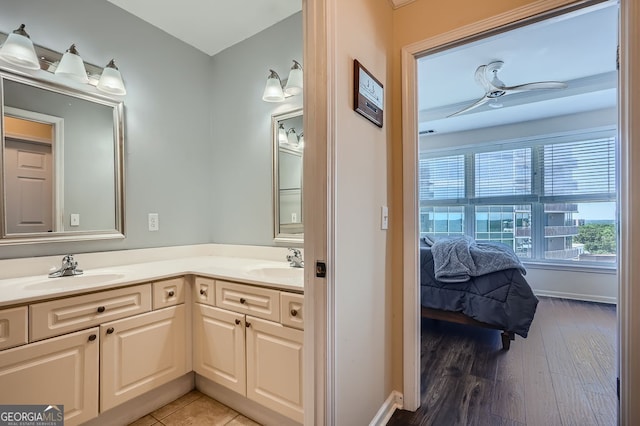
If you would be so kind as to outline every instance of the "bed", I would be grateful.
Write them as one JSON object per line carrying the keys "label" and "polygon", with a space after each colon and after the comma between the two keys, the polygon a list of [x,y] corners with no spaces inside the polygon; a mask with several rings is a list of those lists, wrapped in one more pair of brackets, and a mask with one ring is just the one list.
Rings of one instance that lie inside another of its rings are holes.
{"label": "bed", "polygon": [[[524,277],[526,271],[510,248],[494,243],[478,243],[468,238],[453,242],[458,246],[454,249],[442,249],[444,241],[437,241],[432,247],[421,239],[420,256],[420,291],[422,316],[424,317],[502,330],[501,336],[503,349],[508,350],[516,334],[526,338],[537,307],[538,301]],[[441,257],[445,263],[452,263],[456,269],[450,275],[444,273]],[[460,259],[464,262],[476,262],[480,267],[458,265]],[[476,256],[472,253],[479,248],[488,251]],[[505,251],[509,259],[505,260],[500,253]],[[472,249],[471,260],[465,258]],[[494,262],[495,257],[500,259]]]}

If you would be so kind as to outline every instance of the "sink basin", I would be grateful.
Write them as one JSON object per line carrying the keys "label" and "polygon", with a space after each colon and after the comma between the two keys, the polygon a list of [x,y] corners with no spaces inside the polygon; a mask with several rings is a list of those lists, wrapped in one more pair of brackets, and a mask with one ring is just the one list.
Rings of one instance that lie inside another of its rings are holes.
{"label": "sink basin", "polygon": [[25,285],[24,289],[37,290],[63,290],[110,282],[124,278],[125,275],[121,273],[104,273],[88,274],[86,273],[81,275],[53,278],[43,277],[45,278],[39,278],[32,283]]}
{"label": "sink basin", "polygon": [[304,277],[304,268],[280,267],[275,267],[260,267],[248,270],[248,274],[260,279],[273,280],[285,280],[289,281],[294,280],[298,280],[302,281]]}

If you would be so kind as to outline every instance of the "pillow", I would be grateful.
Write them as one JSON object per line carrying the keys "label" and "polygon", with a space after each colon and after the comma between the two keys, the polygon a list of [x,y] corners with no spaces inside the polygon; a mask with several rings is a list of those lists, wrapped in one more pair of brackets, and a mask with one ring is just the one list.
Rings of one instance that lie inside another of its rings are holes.
{"label": "pillow", "polygon": [[434,243],[434,241],[431,236],[430,238],[428,235],[426,235],[421,238],[420,239],[421,245],[426,245],[424,246],[431,247]]}

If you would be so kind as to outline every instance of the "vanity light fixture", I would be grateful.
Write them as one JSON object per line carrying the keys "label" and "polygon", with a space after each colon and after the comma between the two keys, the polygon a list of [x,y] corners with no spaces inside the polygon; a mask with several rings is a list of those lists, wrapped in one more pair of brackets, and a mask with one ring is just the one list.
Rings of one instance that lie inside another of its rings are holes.
{"label": "vanity light fixture", "polygon": [[121,75],[115,63],[113,58],[105,67],[103,70],[97,85],[97,89],[110,94],[119,95],[126,95],[126,90]]}
{"label": "vanity light fixture", "polygon": [[0,58],[1,58],[10,63],[19,67],[34,70],[40,69],[40,63],[36,54],[34,46],[28,34],[25,30],[25,25],[21,24],[19,28],[13,31],[7,38],[0,49]]}
{"label": "vanity light fixture", "polygon": [[285,94],[290,95],[298,95],[302,93],[303,89],[303,72],[301,64],[295,60],[293,60],[293,64],[290,70],[285,89],[284,90]]}
{"label": "vanity light fixture", "polygon": [[264,90],[262,99],[267,102],[279,102],[284,101],[285,96],[280,78],[276,71],[270,69],[270,73],[267,79],[266,85]]}
{"label": "vanity light fixture", "polygon": [[75,44],[72,44],[62,57],[55,71],[55,75],[61,75],[72,79],[82,83],[88,83],[89,81],[84,63],[77,50]]}
{"label": "vanity light fixture", "polygon": [[288,78],[284,87],[280,78],[277,72],[271,69],[266,84],[262,99],[267,102],[282,102],[287,97],[303,94],[303,72],[302,65],[297,61],[293,59],[293,64],[290,70]]}
{"label": "vanity light fixture", "polygon": [[288,142],[287,133],[284,127],[284,123],[280,123],[278,129],[278,140],[279,144],[287,144]]}

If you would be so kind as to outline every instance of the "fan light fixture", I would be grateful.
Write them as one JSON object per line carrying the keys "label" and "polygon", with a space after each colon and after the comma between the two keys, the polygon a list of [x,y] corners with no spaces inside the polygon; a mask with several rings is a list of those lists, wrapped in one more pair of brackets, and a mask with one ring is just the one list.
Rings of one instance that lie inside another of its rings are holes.
{"label": "fan light fixture", "polygon": [[55,71],[55,75],[61,75],[82,83],[88,83],[89,81],[84,63],[77,50],[75,44],[72,44],[63,55],[61,60]]}
{"label": "fan light fixture", "polygon": [[117,95],[125,95],[126,91],[121,74],[113,59],[111,59],[109,63],[104,68],[96,88],[107,93]]}
{"label": "fan light fixture", "polygon": [[28,34],[25,30],[25,25],[21,24],[19,28],[15,30],[9,35],[0,49],[0,58],[1,58],[10,63],[19,67],[32,70],[40,69],[40,64],[36,54],[34,46]]}
{"label": "fan light fixture", "polygon": [[293,59],[293,64],[290,70],[288,78],[284,87],[278,73],[271,68],[267,80],[262,99],[267,102],[282,102],[287,97],[303,94],[303,72],[302,65],[297,61]]}

